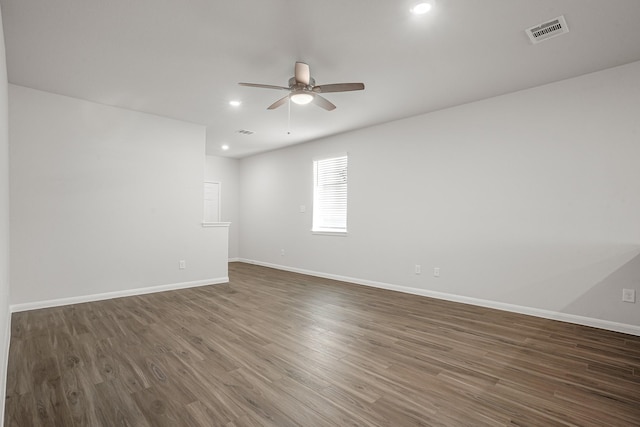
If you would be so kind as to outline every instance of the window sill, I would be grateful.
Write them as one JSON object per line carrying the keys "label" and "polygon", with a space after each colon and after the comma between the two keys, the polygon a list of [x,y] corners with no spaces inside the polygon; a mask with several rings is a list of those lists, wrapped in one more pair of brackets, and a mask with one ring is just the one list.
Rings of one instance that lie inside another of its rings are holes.
{"label": "window sill", "polygon": [[231,223],[232,222],[203,222],[201,223],[202,227],[229,227]]}
{"label": "window sill", "polygon": [[312,235],[319,235],[336,236],[345,237],[348,235],[347,231],[339,231],[319,230],[311,230]]}

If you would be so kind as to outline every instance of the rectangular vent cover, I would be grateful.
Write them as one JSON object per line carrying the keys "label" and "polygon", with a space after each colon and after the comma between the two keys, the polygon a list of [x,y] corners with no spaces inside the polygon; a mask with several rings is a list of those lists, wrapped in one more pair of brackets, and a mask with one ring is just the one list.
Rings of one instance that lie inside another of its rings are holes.
{"label": "rectangular vent cover", "polygon": [[533,44],[536,44],[540,42],[569,32],[564,16],[561,16],[554,19],[530,28],[525,31]]}

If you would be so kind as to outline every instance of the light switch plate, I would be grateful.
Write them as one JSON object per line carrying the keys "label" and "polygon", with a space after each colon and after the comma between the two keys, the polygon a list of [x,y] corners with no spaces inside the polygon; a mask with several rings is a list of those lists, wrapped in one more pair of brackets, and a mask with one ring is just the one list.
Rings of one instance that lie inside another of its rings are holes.
{"label": "light switch plate", "polygon": [[622,300],[624,302],[635,303],[635,290],[633,289],[623,289]]}

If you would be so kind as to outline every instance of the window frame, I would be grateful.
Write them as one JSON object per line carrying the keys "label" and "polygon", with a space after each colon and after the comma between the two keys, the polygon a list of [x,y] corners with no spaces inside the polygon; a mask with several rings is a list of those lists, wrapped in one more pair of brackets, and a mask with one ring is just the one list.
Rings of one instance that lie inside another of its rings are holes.
{"label": "window frame", "polygon": [[[222,183],[218,181],[204,181],[203,190],[204,194],[203,195],[203,224],[213,224],[222,222],[221,212],[222,213],[221,207],[222,195]],[[208,190],[215,188],[217,197],[210,199],[207,198],[208,194]],[[209,200],[217,199],[214,204],[210,204]],[[212,205],[215,209],[210,209],[208,205]]]}
{"label": "window frame", "polygon": [[[312,209],[312,222],[311,233],[315,235],[342,236],[347,236],[348,232],[348,170],[349,156],[347,152],[328,155],[313,158],[312,165],[313,182],[312,185],[313,200]],[[317,224],[319,214],[317,209],[319,204],[318,195],[318,163],[323,161],[330,160],[340,159],[345,158],[346,181],[344,211],[344,228],[339,228],[323,227]]]}

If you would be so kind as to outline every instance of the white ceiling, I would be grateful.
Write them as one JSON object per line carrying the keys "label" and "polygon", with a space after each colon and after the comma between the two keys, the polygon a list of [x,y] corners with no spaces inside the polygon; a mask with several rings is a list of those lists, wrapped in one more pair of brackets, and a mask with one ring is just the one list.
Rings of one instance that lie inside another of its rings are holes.
{"label": "white ceiling", "polygon": [[[416,1],[355,0],[1,0],[10,83],[101,103],[207,125],[207,154],[238,157],[511,92],[615,66],[640,60],[640,0],[438,0],[432,13],[415,17],[408,12]],[[286,105],[270,112],[265,108],[285,93],[236,85],[242,81],[286,86],[296,60],[307,62],[317,83],[364,82],[365,91],[324,95],[339,107],[331,113],[313,105],[291,107],[290,136]],[[570,33],[532,46],[523,30],[564,14]],[[238,109],[227,105],[232,98],[244,102]],[[249,136],[237,133],[241,128],[256,132]],[[226,153],[220,149],[223,142],[232,146]]]}

